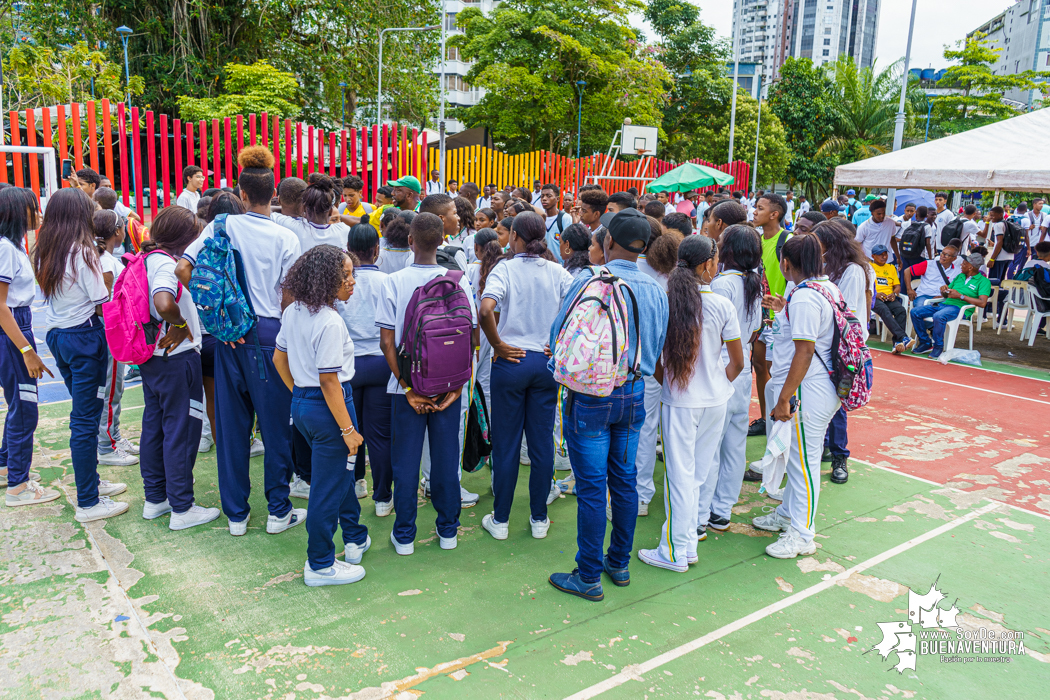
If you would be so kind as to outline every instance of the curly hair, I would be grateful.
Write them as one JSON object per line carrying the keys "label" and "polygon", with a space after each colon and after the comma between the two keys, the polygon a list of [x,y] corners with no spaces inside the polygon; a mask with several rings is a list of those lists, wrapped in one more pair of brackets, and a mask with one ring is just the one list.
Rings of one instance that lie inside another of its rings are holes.
{"label": "curly hair", "polygon": [[317,313],[321,307],[334,307],[334,302],[340,289],[347,279],[344,264],[349,255],[335,245],[323,244],[312,248],[298,258],[289,271],[282,286],[293,298],[296,302],[306,305],[312,315]]}

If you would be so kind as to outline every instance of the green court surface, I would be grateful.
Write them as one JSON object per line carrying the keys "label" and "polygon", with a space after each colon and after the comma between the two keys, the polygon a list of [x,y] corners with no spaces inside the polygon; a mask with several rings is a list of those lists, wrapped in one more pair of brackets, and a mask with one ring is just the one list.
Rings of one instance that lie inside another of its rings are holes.
{"label": "green court surface", "polygon": [[[374,545],[364,558],[367,577],[354,585],[311,589],[302,584],[306,534],[302,527],[277,536],[266,535],[261,459],[253,459],[253,514],[247,537],[231,538],[222,519],[202,528],[171,533],[166,518],[144,521],[138,467],[101,467],[103,478],[128,482],[128,514],[82,527],[72,519],[72,475],[67,444],[67,404],[43,406],[34,467],[67,494],[52,506],[1,510],[0,698],[408,699],[413,698],[768,698],[782,700],[1041,697],[1050,683],[1050,518],[879,468],[854,462],[848,485],[822,484],[817,526],[819,550],[815,556],[779,562],[763,554],[773,537],[748,525],[774,503],[747,483],[729,532],[699,543],[700,562],[683,575],[649,567],[634,559],[630,587],[605,586],[605,601],[594,604],[557,592],[546,581],[551,572],[572,570],[575,552],[575,497],[563,497],[551,505],[549,538],[535,541],[528,531],[527,467],[522,468],[508,541],[496,542],[479,525],[492,503],[487,471],[463,476],[466,488],[482,494],[481,504],[462,513],[458,550],[439,550],[430,505],[420,507],[416,555],[399,558],[388,541],[393,518],[375,518],[371,500],[361,501]],[[884,640],[879,624],[901,623],[901,632],[956,637],[956,632],[909,623],[910,590],[925,595],[935,583],[945,597],[939,609],[957,608],[956,624],[964,633],[1015,637],[1015,652],[969,654],[990,661],[946,662],[937,654],[919,654],[913,670],[896,671],[901,655],[871,649]],[[214,450],[196,462],[196,493],[201,505],[218,506]],[[639,519],[634,548],[655,547],[663,520],[663,502],[655,500],[648,516]],[[141,389],[125,394],[123,424],[135,439],[141,414]],[[748,457],[759,458],[765,438],[751,438]]]}

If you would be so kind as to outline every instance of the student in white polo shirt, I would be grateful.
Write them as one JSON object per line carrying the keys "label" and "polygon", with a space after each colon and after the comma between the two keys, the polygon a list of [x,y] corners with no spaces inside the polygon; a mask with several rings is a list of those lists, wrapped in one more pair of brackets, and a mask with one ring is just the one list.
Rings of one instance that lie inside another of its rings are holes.
{"label": "student in white polo shirt", "polygon": [[169,529],[179,531],[210,522],[220,517],[220,509],[202,507],[194,502],[193,470],[204,417],[204,400],[200,348],[201,336],[198,314],[192,298],[176,278],[176,262],[190,243],[197,239],[200,225],[195,213],[182,207],[168,207],[160,212],[152,223],[150,240],[143,242],[149,290],[150,318],[161,321],[157,345],[152,358],[139,365],[143,386],[144,407],[140,445],[140,469],[144,485],[143,518],[154,519],[171,512]]}
{"label": "student in white polo shirt", "polygon": [[334,181],[327,176],[321,175],[311,178],[315,180],[302,192],[301,200],[303,217],[292,217],[275,213],[270,216],[275,222],[292,231],[299,240],[301,254],[320,244],[328,244],[345,250],[350,227],[341,221],[331,222],[334,201],[337,193]]}
{"label": "student in white polo shirt", "polygon": [[[256,146],[243,149],[237,158],[242,169],[239,186],[249,212],[225,218],[226,232],[233,246],[240,254],[247,286],[246,293],[257,317],[256,326],[238,342],[217,344],[215,361],[216,435],[219,484],[223,511],[228,518],[231,535],[239,536],[247,533],[250,489],[249,466],[250,441],[255,413],[267,444],[264,456],[265,490],[269,513],[267,532],[274,535],[305,521],[306,509],[293,509],[289,496],[292,458],[290,414],[291,394],[278,375],[271,359],[283,308],[291,301],[281,290],[284,279],[301,250],[294,233],[270,220],[270,201],[274,191],[273,157],[265,147]],[[186,250],[178,266],[179,279],[186,285],[206,240],[215,235],[214,221]]]}
{"label": "student in white polo shirt", "polygon": [[508,539],[509,517],[518,476],[520,452],[523,434],[527,437],[530,466],[529,490],[531,514],[530,525],[533,538],[545,538],[550,525],[546,510],[554,469],[553,433],[558,390],[544,350],[549,338],[551,325],[574,278],[561,266],[542,257],[546,250],[546,232],[543,220],[537,213],[525,212],[515,217],[510,239],[513,256],[498,263],[487,277],[480,310],[482,328],[493,349],[491,386],[494,512],[482,518],[482,527],[497,539]]}
{"label": "student in white polo shirt", "polygon": [[[292,267],[285,280],[285,288],[295,300],[283,311],[281,328],[276,340],[274,363],[284,383],[292,393],[292,419],[310,445],[312,482],[311,504],[307,518],[307,560],[304,566],[304,581],[307,586],[339,585],[358,581],[366,575],[360,563],[371,542],[365,527],[359,523],[360,507],[355,493],[353,471],[348,466],[348,458],[354,455],[364,442],[353,421],[355,411],[350,382],[355,372],[354,344],[335,305],[348,300],[354,292],[354,274],[351,259],[344,250],[322,243],[306,252]],[[341,528],[346,562],[337,562],[333,539],[337,525]]]}

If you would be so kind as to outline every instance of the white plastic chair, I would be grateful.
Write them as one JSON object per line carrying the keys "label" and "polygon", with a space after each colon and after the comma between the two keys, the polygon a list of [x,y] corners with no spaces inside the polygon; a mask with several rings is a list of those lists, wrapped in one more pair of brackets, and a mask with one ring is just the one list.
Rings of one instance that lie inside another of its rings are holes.
{"label": "white plastic chair", "polygon": [[[1025,325],[1022,331],[1021,341],[1023,341],[1027,332],[1029,340],[1028,345],[1033,347],[1038,331],[1040,320],[1044,318],[1050,318],[1050,311],[1038,311],[1036,303],[1038,299],[1043,302],[1044,308],[1050,309],[1050,298],[1043,297],[1039,295],[1034,286],[1028,285],[1028,310],[1026,316]],[[1050,322],[1046,326],[1046,334],[1048,339],[1050,339]]]}
{"label": "white plastic chair", "polygon": [[[996,326],[998,336],[1002,333],[1004,326],[1009,323],[1008,332],[1012,332],[1014,328],[1014,311],[1022,309],[1026,310],[1031,308],[1028,293],[1028,286],[1026,282],[1013,280],[1004,280],[1001,284],[1002,288],[1007,291]],[[1025,328],[1027,328],[1028,321],[1026,317]],[[1022,339],[1025,334],[1022,330]]]}
{"label": "white plastic chair", "polygon": [[[898,299],[902,304],[902,306],[906,312],[906,324],[905,335],[911,337],[911,324],[910,320],[911,300],[906,294],[898,294]],[[885,323],[881,317],[873,311],[871,317],[875,320],[880,333],[880,340],[885,343],[890,335],[889,331]]]}
{"label": "white plastic chair", "polygon": [[[942,353],[937,360],[944,366],[951,360],[955,353],[955,344],[960,326],[964,325],[968,328],[969,336],[969,350],[973,351],[973,337],[975,316],[979,331],[981,321],[979,311],[975,305],[969,304],[962,306],[957,317],[946,325]],[[935,305],[946,301],[941,296],[927,301],[926,305]],[[968,309],[974,311],[972,318],[965,318]],[[932,326],[932,319],[927,320]]]}

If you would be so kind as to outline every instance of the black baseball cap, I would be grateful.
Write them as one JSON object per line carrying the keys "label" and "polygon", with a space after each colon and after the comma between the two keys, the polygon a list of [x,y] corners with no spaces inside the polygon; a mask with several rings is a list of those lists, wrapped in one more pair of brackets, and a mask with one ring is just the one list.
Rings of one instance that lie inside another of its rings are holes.
{"label": "black baseball cap", "polygon": [[[651,233],[651,229],[648,219],[645,214],[634,208],[628,208],[615,213],[609,212],[602,215],[600,221],[609,231],[610,237],[620,246],[633,253],[643,253],[648,245]],[[635,248],[631,244],[639,239],[644,242],[643,248]]]}

